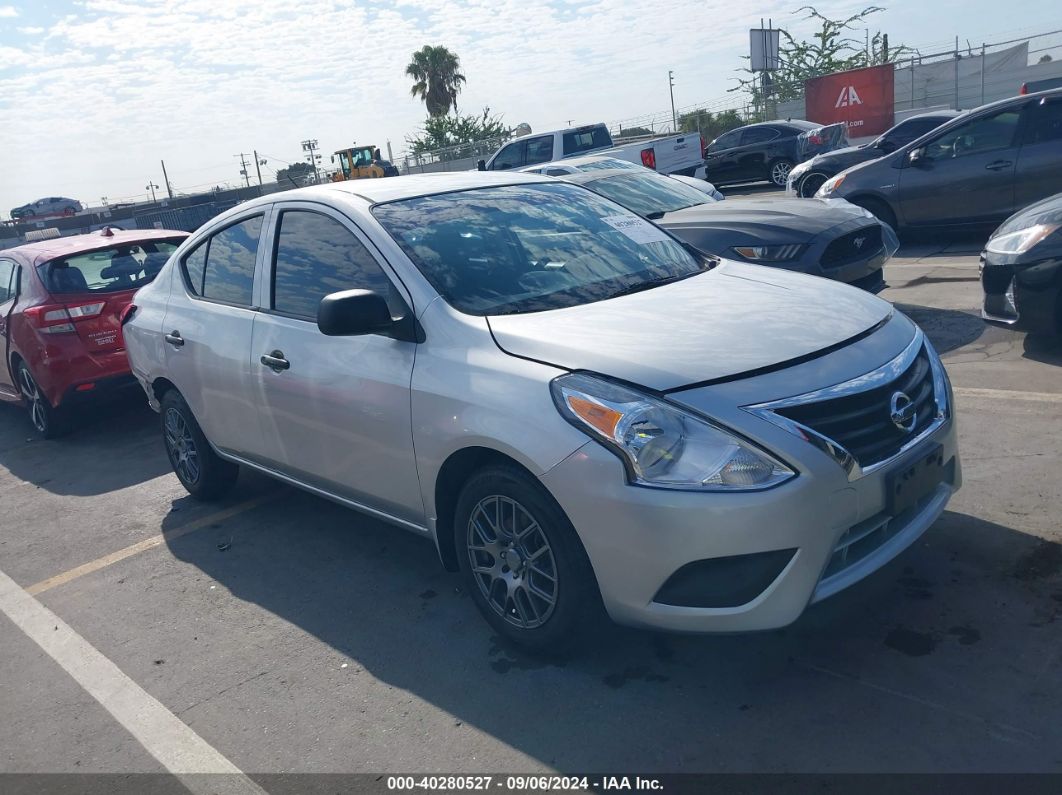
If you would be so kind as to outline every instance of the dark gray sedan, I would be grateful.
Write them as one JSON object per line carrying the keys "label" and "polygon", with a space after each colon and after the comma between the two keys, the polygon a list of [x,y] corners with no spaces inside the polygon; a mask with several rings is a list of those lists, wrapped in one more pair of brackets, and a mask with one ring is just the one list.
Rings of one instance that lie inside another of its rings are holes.
{"label": "dark gray sedan", "polygon": [[559,178],[584,186],[659,224],[699,251],[727,258],[830,278],[878,293],[885,285],[881,269],[899,245],[894,231],[867,211],[843,201],[829,200],[771,199],[716,202],[698,190],[655,173],[620,170],[605,170],[566,175]]}

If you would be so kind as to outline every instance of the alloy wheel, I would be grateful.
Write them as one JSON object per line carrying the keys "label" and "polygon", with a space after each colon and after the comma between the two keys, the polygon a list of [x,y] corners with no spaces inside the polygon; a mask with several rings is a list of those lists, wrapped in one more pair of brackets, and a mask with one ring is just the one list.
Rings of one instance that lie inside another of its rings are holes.
{"label": "alloy wheel", "polygon": [[788,162],[780,161],[774,164],[771,169],[771,180],[775,185],[784,187],[786,185],[789,173],[793,167]]}
{"label": "alloy wheel", "polygon": [[186,420],[180,412],[173,408],[168,408],[165,417],[164,434],[166,447],[176,472],[183,482],[194,485],[200,477],[200,465],[197,447],[188,424]]}
{"label": "alloy wheel", "polygon": [[549,541],[538,522],[520,503],[506,496],[492,495],[480,500],[471,513],[467,530],[467,548],[473,576],[490,607],[508,623],[520,629],[533,629],[546,623],[556,608],[558,589],[558,575],[556,563]]}
{"label": "alloy wheel", "polygon": [[44,403],[45,399],[41,393],[27,367],[23,365],[20,369],[20,388],[23,396],[29,404],[30,418],[35,429],[42,434],[47,434],[48,424],[47,408]]}

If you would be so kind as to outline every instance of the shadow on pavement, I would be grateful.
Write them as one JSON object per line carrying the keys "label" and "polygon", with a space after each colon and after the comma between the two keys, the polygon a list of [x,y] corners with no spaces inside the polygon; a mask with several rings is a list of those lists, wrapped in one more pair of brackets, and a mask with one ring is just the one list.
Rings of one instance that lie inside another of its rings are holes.
{"label": "shadow on pavement", "polygon": [[158,417],[148,406],[141,390],[126,390],[101,401],[79,406],[72,419],[72,429],[68,434],[53,440],[40,440],[35,437],[24,408],[16,404],[0,403],[0,464],[16,477],[55,494],[78,496],[97,495],[128,487],[157,477],[171,471],[162,443]]}
{"label": "shadow on pavement", "polygon": [[[1029,709],[1027,672],[1057,652],[1056,634],[1047,624],[1062,612],[1062,548],[997,524],[950,512],[916,545],[867,580],[812,608],[790,628],[764,633],[722,636],[674,636],[606,626],[586,639],[577,655],[552,660],[533,657],[494,638],[455,576],[442,571],[431,543],[302,493],[296,492],[239,528],[194,533],[167,541],[173,554],[230,590],[236,598],[254,603],[326,643],[390,687],[402,689],[528,755],[564,772],[617,769],[682,772],[768,768],[796,770],[965,769],[1058,769],[1062,764],[1044,746],[1058,748],[1062,733],[1053,717],[1062,706],[1056,685]],[[1005,735],[1006,742],[990,743],[985,732]]]}
{"label": "shadow on pavement", "polygon": [[984,332],[987,327],[981,318],[971,313],[957,310],[937,308],[911,304],[895,303],[895,307],[913,320],[926,334],[938,352],[942,354],[976,341]]}
{"label": "shadow on pavement", "polygon": [[1043,363],[1062,367],[1062,336],[1049,337],[1041,335],[1026,335],[1023,341],[1023,354],[1024,358]]}

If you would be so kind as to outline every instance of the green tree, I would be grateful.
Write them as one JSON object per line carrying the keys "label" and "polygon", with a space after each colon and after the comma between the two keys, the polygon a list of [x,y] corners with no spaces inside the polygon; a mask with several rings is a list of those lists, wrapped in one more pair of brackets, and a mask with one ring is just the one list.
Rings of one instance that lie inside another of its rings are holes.
{"label": "green tree", "polygon": [[276,173],[276,181],[279,183],[287,183],[294,182],[301,185],[300,180],[308,174],[313,172],[313,167],[307,162],[296,162],[285,168],[279,169]]}
{"label": "green tree", "polygon": [[709,142],[730,130],[743,126],[748,122],[738,111],[731,109],[718,112],[714,114],[706,109],[697,109],[693,111],[679,115],[679,128],[681,132],[699,132]]}
{"label": "green tree", "polygon": [[909,55],[912,51],[904,45],[890,47],[887,34],[878,31],[866,41],[849,36],[871,16],[886,9],[876,6],[870,6],[843,19],[830,19],[811,6],[804,6],[796,13],[804,13],[803,20],[815,20],[820,29],[808,40],[798,40],[785,29],[780,30],[781,43],[779,49],[780,69],[767,74],[766,88],[761,75],[746,68],[739,70],[750,76],[738,79],[739,85],[730,91],[745,91],[752,95],[754,107],[762,110],[765,101],[786,101],[803,96],[804,82],[809,79],[836,72],[895,62]]}
{"label": "green tree", "polygon": [[460,73],[460,58],[445,47],[426,45],[413,54],[411,62],[407,65],[405,74],[415,81],[410,91],[412,96],[422,98],[431,117],[445,116],[452,109],[457,112],[457,96],[466,80],[465,76]]}
{"label": "green tree", "polygon": [[473,143],[487,139],[496,139],[507,135],[511,132],[498,115],[491,115],[489,107],[485,107],[481,114],[459,115],[455,113],[439,116],[430,116],[426,119],[422,130],[417,135],[405,137],[411,154],[421,154],[431,151],[450,148],[450,151],[440,153],[440,159],[449,160],[472,156]]}
{"label": "green tree", "polygon": [[636,126],[622,128],[618,137],[632,137],[653,135],[655,133],[652,130],[644,127]]}

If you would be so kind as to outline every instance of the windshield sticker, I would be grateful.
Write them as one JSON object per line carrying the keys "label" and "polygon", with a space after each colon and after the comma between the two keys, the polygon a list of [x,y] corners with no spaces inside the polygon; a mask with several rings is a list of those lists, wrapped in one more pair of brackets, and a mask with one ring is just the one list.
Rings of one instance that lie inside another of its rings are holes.
{"label": "windshield sticker", "polygon": [[650,223],[640,218],[624,215],[617,215],[600,218],[600,219],[635,242],[643,245],[656,242],[666,242],[671,240],[662,230]]}

